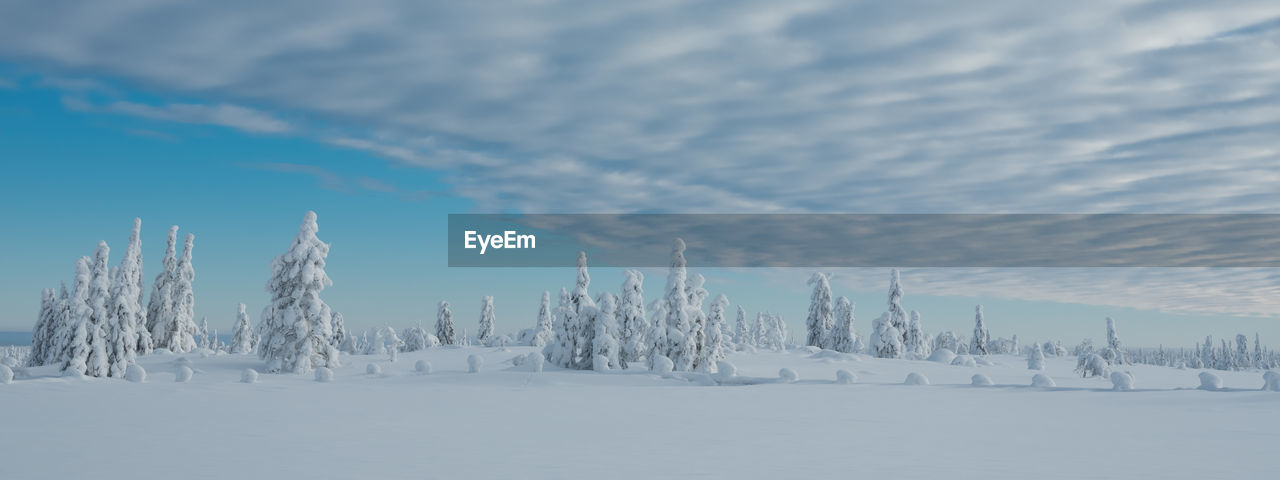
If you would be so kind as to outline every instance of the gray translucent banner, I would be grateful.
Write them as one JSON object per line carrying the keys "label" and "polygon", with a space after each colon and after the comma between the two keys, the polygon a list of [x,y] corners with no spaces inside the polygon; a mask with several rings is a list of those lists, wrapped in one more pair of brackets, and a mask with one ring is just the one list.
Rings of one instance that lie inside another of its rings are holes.
{"label": "gray translucent banner", "polygon": [[[1280,215],[1252,214],[720,214],[450,214],[449,219],[449,267],[573,267],[578,250],[586,252],[593,267],[663,267],[669,264],[673,239],[682,238],[688,246],[684,256],[692,267],[1280,267]],[[486,248],[482,255],[478,236],[503,235],[502,248]],[[465,248],[469,230],[473,248]]]}

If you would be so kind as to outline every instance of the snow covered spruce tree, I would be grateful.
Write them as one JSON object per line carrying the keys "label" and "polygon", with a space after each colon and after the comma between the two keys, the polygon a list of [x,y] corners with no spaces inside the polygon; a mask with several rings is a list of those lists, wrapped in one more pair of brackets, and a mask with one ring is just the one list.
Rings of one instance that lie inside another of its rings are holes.
{"label": "snow covered spruce tree", "polygon": [[746,313],[744,308],[740,305],[737,308],[737,313],[734,336],[734,341],[739,345],[749,345],[754,346],[754,338],[751,337],[751,332],[746,320]]}
{"label": "snow covered spruce tree", "polygon": [[58,327],[58,318],[57,314],[58,302],[53,289],[42,289],[41,304],[37,322],[32,331],[32,346],[26,362],[26,366],[36,366],[45,365],[51,349],[55,331]]}
{"label": "snow covered spruce tree", "polygon": [[258,355],[266,361],[270,372],[283,372],[306,373],[317,367],[335,368],[339,365],[337,348],[331,345],[330,309],[320,298],[320,292],[332,283],[324,269],[329,246],[317,238],[318,227],[315,212],[307,212],[298,233],[287,252],[275,258],[271,263],[272,275],[266,287],[271,296],[271,302],[263,311],[263,335]]}
{"label": "snow covered spruce tree", "polygon": [[646,353],[646,334],[650,327],[646,314],[643,295],[643,274],[636,270],[625,270],[618,309],[619,327],[620,336],[619,365],[623,368],[628,368],[631,363],[638,362]]}
{"label": "snow covered spruce tree", "polygon": [[173,296],[171,310],[167,318],[161,320],[166,322],[162,329],[165,340],[164,345],[170,350],[176,353],[184,353],[194,351],[197,347],[195,336],[201,332],[194,319],[194,293],[192,283],[194,279],[194,272],[192,264],[192,252],[194,240],[194,234],[186,234],[183,251],[176,264],[171,289]]}
{"label": "snow covered spruce tree", "polygon": [[550,295],[549,291],[543,291],[535,326],[526,340],[531,346],[538,347],[543,347],[551,341],[554,335],[554,331],[552,315],[550,303]]}
{"label": "snow covered spruce tree", "polygon": [[831,331],[829,348],[843,353],[855,353],[857,336],[854,326],[854,312],[855,306],[848,298],[841,296],[836,300],[834,309],[835,325]]}
{"label": "snow covered spruce tree", "polygon": [[912,310],[910,315],[910,319],[907,332],[905,336],[904,348],[907,356],[912,358],[923,359],[928,357],[931,352],[931,348],[927,337],[922,328],[920,315],[918,311]]}
{"label": "snow covered spruce tree", "polygon": [[722,332],[726,324],[726,312],[729,302],[728,298],[723,294],[718,294],[712,301],[707,318],[705,329],[705,342],[700,346],[696,367],[697,371],[712,373],[717,372],[717,362],[725,358],[723,347],[723,337]]}
{"label": "snow covered spruce tree", "polygon": [[115,336],[113,327],[108,311],[110,283],[109,248],[105,242],[100,242],[94,256],[91,272],[88,303],[91,309],[91,317],[89,335],[90,346],[85,375],[103,378],[110,373],[112,360],[110,356],[111,352],[108,339]]}
{"label": "snow covered spruce tree", "polygon": [[697,346],[693,337],[693,325],[688,306],[688,295],[686,291],[686,261],[684,256],[685,242],[678,237],[673,244],[669,272],[664,296],[666,349],[663,354],[673,362],[675,371],[688,371],[692,369],[697,351]]}
{"label": "snow covered spruce tree", "polygon": [[1109,365],[1119,365],[1128,363],[1125,358],[1125,354],[1122,348],[1120,340],[1117,333],[1114,320],[1110,317],[1106,317],[1106,324],[1107,346],[1099,354],[1107,361]]}
{"label": "snow covered spruce tree", "polygon": [[63,372],[71,372],[82,375],[87,373],[91,345],[90,332],[93,328],[92,321],[93,310],[89,303],[91,275],[91,261],[89,257],[81,257],[76,264],[76,273],[72,293],[68,299],[65,321],[57,332],[55,345],[61,349],[62,366]]}
{"label": "snow covered spruce tree", "polygon": [[135,362],[138,354],[149,353],[152,347],[151,335],[146,328],[146,314],[141,305],[142,291],[142,269],[140,235],[141,220],[135,218],[129,244],[120,265],[116,270],[110,289],[108,310],[109,320],[113,327],[108,330],[111,362],[110,373],[111,377],[123,377],[129,364]]}
{"label": "snow covered spruce tree", "polygon": [[203,317],[199,325],[199,332],[197,336],[197,344],[198,348],[209,349],[212,343],[211,334],[207,321],[207,317]]}
{"label": "snow covered spruce tree", "polygon": [[570,331],[570,326],[566,323],[570,308],[569,294],[567,289],[561,288],[558,299],[558,303],[553,315],[553,339],[542,349],[547,361],[557,366],[568,367],[572,362],[575,337]]}
{"label": "snow covered spruce tree", "polygon": [[822,348],[831,348],[833,341],[829,338],[835,323],[835,318],[833,314],[832,295],[829,283],[829,275],[819,272],[813,274],[806,284],[814,286],[806,324],[807,328],[806,345],[815,346]]}
{"label": "snow covered spruce tree", "polygon": [[970,342],[969,353],[975,355],[987,355],[990,351],[990,334],[984,322],[983,306],[978,304],[975,308],[975,322],[974,335]]}
{"label": "snow covered spruce tree", "polygon": [[704,371],[699,363],[702,356],[702,349],[706,343],[708,322],[707,316],[703,310],[703,304],[709,293],[703,286],[706,279],[700,274],[696,273],[689,277],[686,287],[688,294],[688,304],[690,324],[690,336],[693,340],[694,349],[693,362],[689,367],[689,371]]}
{"label": "snow covered spruce tree", "polygon": [[666,324],[666,297],[656,299],[649,304],[650,326],[645,335],[645,344],[648,368],[653,369],[655,360],[659,357],[666,357],[668,342],[666,336],[667,329]]}
{"label": "snow covered spruce tree", "polygon": [[753,337],[753,341],[752,345],[761,348],[767,348],[768,336],[768,318],[766,312],[758,312],[755,322],[752,324],[751,335]]}
{"label": "snow covered spruce tree", "polygon": [[493,300],[493,296],[483,296],[482,301],[479,323],[477,331],[477,341],[482,345],[487,345],[493,340],[495,332],[494,322],[495,318]]}
{"label": "snow covered spruce tree", "polygon": [[250,320],[246,310],[246,305],[242,303],[238,304],[236,320],[233,331],[233,336],[230,347],[230,353],[237,354],[251,353],[255,347],[254,343],[255,337],[250,326]]}
{"label": "snow covered spruce tree", "polygon": [[555,332],[555,340],[547,345],[543,352],[548,361],[558,366],[575,369],[591,369],[594,365],[594,343],[595,331],[593,311],[596,307],[588,292],[590,278],[587,268],[585,252],[579,252],[577,260],[577,279],[572,292],[562,290],[561,304],[557,309],[557,316]]}
{"label": "snow covered spruce tree", "polygon": [[901,335],[893,325],[892,317],[890,312],[885,312],[873,322],[873,328],[870,340],[871,353],[880,358],[898,358],[902,356],[904,348],[901,341]]}
{"label": "snow covered spruce tree", "polygon": [[603,292],[600,297],[597,308],[588,313],[593,316],[592,324],[594,328],[591,347],[592,355],[592,368],[596,370],[606,370],[620,368],[619,357],[619,343],[616,337],[618,329],[616,318],[617,312],[615,296],[608,292]]}
{"label": "snow covered spruce tree", "polygon": [[1045,356],[1042,346],[1037,342],[1029,351],[1027,359],[1028,365],[1028,369],[1033,370],[1044,370]]}
{"label": "snow covered spruce tree", "polygon": [[436,335],[442,345],[457,345],[457,340],[450,307],[447,301],[442,301],[438,303],[437,317],[437,321],[435,325]]}
{"label": "snow covered spruce tree", "polygon": [[155,348],[169,348],[168,341],[170,337],[167,328],[172,324],[173,306],[173,280],[176,274],[177,263],[176,250],[177,233],[179,229],[176,225],[170,227],[168,234],[165,253],[162,259],[162,271],[155,277],[146,315],[146,329],[150,332]]}
{"label": "snow covered spruce tree", "polygon": [[768,324],[767,343],[768,348],[778,351],[785,351],[787,344],[787,330],[784,319],[779,315],[770,314],[767,314]]}
{"label": "snow covered spruce tree", "polygon": [[896,268],[891,270],[891,282],[888,294],[888,305],[891,324],[899,335],[899,343],[905,344],[906,340],[906,334],[909,327],[906,313],[901,304],[901,300],[904,294],[901,284],[899,271]]}
{"label": "snow covered spruce tree", "polygon": [[331,328],[333,333],[330,344],[341,349],[341,346],[346,342],[348,335],[345,325],[343,315],[339,312],[333,312],[331,318]]}

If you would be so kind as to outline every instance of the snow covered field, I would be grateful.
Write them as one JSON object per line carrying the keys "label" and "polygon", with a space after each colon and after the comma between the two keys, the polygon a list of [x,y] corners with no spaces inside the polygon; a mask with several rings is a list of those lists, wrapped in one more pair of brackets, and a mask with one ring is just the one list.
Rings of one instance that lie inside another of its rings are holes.
{"label": "snow covered field", "polygon": [[[318,383],[312,375],[262,374],[256,384],[239,383],[243,368],[262,369],[263,363],[252,355],[187,356],[196,372],[190,383],[174,383],[176,355],[158,354],[138,358],[149,374],[147,383],[56,377],[54,367],[31,368],[29,377],[0,387],[0,411],[4,411],[0,469],[2,479],[75,478],[87,475],[104,479],[174,478],[812,478],[1271,478],[1280,467],[1280,393],[1259,391],[1263,375],[1259,371],[1221,372],[1224,391],[1197,391],[1199,370],[1132,365],[1135,391],[1112,392],[1110,380],[1077,377],[1074,357],[1048,358],[1045,372],[1059,385],[1053,389],[1033,388],[1024,357],[990,356],[995,365],[970,367],[842,354],[815,357],[809,350],[729,354],[740,375],[765,383],[741,386],[714,386],[708,377],[688,373],[666,378],[646,371],[598,372],[562,370],[549,366],[537,374],[508,361],[534,349],[465,347],[402,353],[394,364],[384,356],[345,356],[331,383]],[[479,374],[467,373],[467,356],[481,354],[486,362]],[[858,376],[855,385],[835,384],[836,370],[845,368]],[[781,367],[792,368],[801,378],[795,383],[775,383]],[[902,385],[909,372],[923,373],[932,385]],[[989,375],[995,386],[970,386],[974,373]],[[415,362],[424,359],[432,364],[429,376],[414,373]],[[382,367],[379,377],[364,373],[370,362]]]}

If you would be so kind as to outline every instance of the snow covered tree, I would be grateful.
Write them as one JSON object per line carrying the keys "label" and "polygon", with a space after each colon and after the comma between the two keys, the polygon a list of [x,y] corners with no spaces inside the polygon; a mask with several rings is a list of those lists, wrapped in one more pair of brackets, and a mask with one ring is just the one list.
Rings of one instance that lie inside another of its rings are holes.
{"label": "snow covered tree", "polygon": [[700,274],[696,273],[689,277],[687,284],[689,317],[691,326],[690,335],[693,341],[695,351],[692,365],[688,368],[692,371],[704,371],[703,367],[698,363],[702,356],[701,351],[706,342],[708,323],[707,315],[703,311],[703,303],[709,293],[703,286],[706,279]]}
{"label": "snow covered tree", "polygon": [[108,338],[115,336],[113,327],[108,310],[110,283],[109,248],[105,242],[100,242],[95,253],[91,269],[88,304],[92,310],[89,331],[89,339],[90,347],[85,374],[94,377],[106,377],[110,372],[111,362]]}
{"label": "snow covered tree", "polygon": [[667,329],[666,324],[666,303],[665,298],[654,299],[649,306],[650,325],[645,337],[646,353],[649,369],[655,368],[654,362],[657,358],[666,356],[668,342],[666,336]]}
{"label": "snow covered tree", "polygon": [[483,345],[488,345],[494,336],[495,330],[494,324],[495,318],[493,300],[493,296],[484,296],[482,299],[482,304],[480,312],[479,326],[477,332],[477,341]]}
{"label": "snow covered tree", "polygon": [[197,344],[199,348],[209,349],[212,345],[212,339],[210,330],[207,321],[207,317],[202,317],[201,323],[199,325],[199,332],[197,335]]}
{"label": "snow covered tree", "polygon": [[570,327],[567,323],[567,316],[570,312],[570,297],[567,289],[562,288],[559,294],[559,300],[553,316],[553,340],[543,347],[543,352],[548,362],[561,367],[569,367],[573,361],[575,336],[570,331]]}
{"label": "snow covered tree", "polygon": [[813,274],[806,284],[814,286],[806,324],[807,330],[806,345],[815,346],[822,348],[831,348],[832,344],[829,338],[835,323],[835,318],[833,314],[832,295],[827,274],[819,272]]}
{"label": "snow covered tree", "polygon": [[1233,365],[1234,369],[1242,369],[1251,366],[1251,363],[1248,351],[1248,346],[1247,337],[1243,334],[1238,334],[1236,337],[1236,360]]}
{"label": "snow covered tree", "polygon": [[594,357],[592,353],[594,348],[595,326],[594,327],[596,305],[589,293],[590,278],[587,266],[587,258],[585,252],[580,251],[576,260],[577,272],[575,287],[570,293],[566,325],[572,327],[569,331],[573,333],[574,344],[573,353],[574,358],[571,363],[572,368],[584,370],[593,368],[594,362]]}
{"label": "snow covered tree", "polygon": [[617,312],[615,296],[605,291],[601,296],[598,308],[594,308],[588,314],[593,316],[592,324],[595,331],[592,339],[593,343],[591,347],[592,355],[592,367],[596,370],[614,369],[620,367],[619,352],[619,343],[615,337],[618,330],[616,319]]}
{"label": "snow covered tree", "polygon": [[767,347],[777,351],[786,351],[787,331],[783,318],[779,315],[769,314],[765,314],[768,321],[768,332],[766,336],[767,342]]}
{"label": "snow covered tree", "polygon": [[940,333],[933,339],[932,346],[932,350],[947,349],[954,353],[957,353],[961,342],[959,337],[952,331],[945,331]]}
{"label": "snow covered tree", "polygon": [[727,322],[725,316],[729,301],[724,294],[718,294],[712,302],[707,319],[705,329],[705,341],[701,346],[696,364],[698,371],[713,373],[717,372],[717,362],[724,359],[722,331]]}
{"label": "snow covered tree", "polygon": [[975,306],[975,323],[974,336],[971,340],[969,349],[969,353],[975,355],[986,355],[990,353],[990,333],[985,325],[982,305]]}
{"label": "snow covered tree", "polygon": [[923,359],[928,357],[931,351],[926,335],[922,328],[920,315],[918,311],[912,310],[910,314],[910,319],[905,337],[904,347],[906,355],[912,358]]}
{"label": "snow covered tree", "polygon": [[450,307],[447,301],[442,301],[438,303],[437,320],[435,325],[436,335],[442,345],[457,345],[457,341]]}
{"label": "snow covered tree", "polygon": [[630,363],[637,362],[644,356],[647,349],[646,334],[650,327],[646,314],[643,295],[643,274],[636,270],[626,270],[624,274],[618,311],[620,338],[619,364],[623,368],[628,368]]}
{"label": "snow covered tree", "polygon": [[339,312],[333,312],[331,318],[332,338],[330,343],[336,347],[340,347],[345,342],[348,335],[345,325],[343,315]]}
{"label": "snow covered tree", "polygon": [[843,353],[856,353],[855,347],[857,338],[854,326],[854,312],[855,306],[848,298],[841,296],[836,300],[834,309],[835,325],[831,331],[829,348]]}
{"label": "snow covered tree", "polygon": [[43,289],[42,293],[40,310],[37,322],[32,332],[32,346],[27,361],[27,366],[37,366],[44,365],[48,357],[57,324],[57,299],[53,289]]}
{"label": "snow covered tree", "polygon": [[230,347],[230,353],[237,354],[249,353],[253,351],[255,337],[250,326],[250,320],[244,303],[238,304],[236,322],[234,326],[232,341]]}
{"label": "snow covered tree", "polygon": [[542,296],[535,327],[531,337],[529,340],[529,344],[536,347],[543,347],[551,341],[554,336],[553,323],[549,295],[549,291],[544,291]]}
{"label": "snow covered tree", "polygon": [[162,270],[155,278],[146,316],[146,328],[151,334],[152,340],[155,348],[169,348],[168,341],[170,337],[168,329],[173,323],[172,319],[174,303],[173,280],[176,275],[177,262],[176,249],[178,226],[171,226],[168,233],[165,253],[162,262],[163,266]]}
{"label": "snow covered tree", "polygon": [[762,348],[766,348],[768,340],[768,318],[766,313],[758,311],[756,319],[752,327],[752,336],[754,339],[752,345]]}
{"label": "snow covered tree", "polygon": [[73,291],[68,300],[66,313],[67,317],[57,335],[59,337],[57,343],[63,350],[63,370],[80,374],[86,374],[88,370],[88,363],[91,347],[90,330],[94,328],[92,321],[93,310],[89,303],[91,276],[91,261],[89,257],[82,257],[77,260]]}
{"label": "snow covered tree", "polygon": [[906,338],[905,336],[909,328],[907,316],[905,311],[901,305],[901,300],[904,295],[900,279],[899,271],[896,268],[891,270],[891,282],[888,294],[888,309],[890,323],[898,334],[900,344],[905,344]]}
{"label": "snow covered tree", "polygon": [[339,366],[337,348],[330,344],[332,335],[330,322],[331,310],[320,297],[320,292],[332,283],[324,269],[329,246],[317,238],[318,227],[316,213],[308,211],[305,216],[298,233],[286,253],[276,257],[271,263],[272,275],[266,286],[272,301],[263,311],[264,334],[258,349],[260,358],[267,361],[269,372],[307,373],[318,367],[335,368]]}
{"label": "snow covered tree", "polygon": [[734,338],[735,342],[740,345],[750,345],[754,346],[754,338],[751,336],[750,329],[747,324],[745,310],[740,304],[737,308],[737,314]]}
{"label": "snow covered tree", "polygon": [[435,346],[438,340],[425,329],[418,326],[405,328],[401,334],[403,342],[401,350],[405,352],[410,352],[423,350]]}
{"label": "snow covered tree", "polygon": [[183,353],[192,351],[197,347],[195,336],[201,332],[194,319],[194,293],[192,285],[194,278],[194,272],[192,264],[192,252],[195,235],[189,234],[185,238],[183,251],[175,267],[174,277],[172,281],[172,301],[171,312],[166,319],[168,323],[163,330],[165,340],[164,345],[175,353]]}
{"label": "snow covered tree", "polygon": [[1106,324],[1107,346],[1100,354],[1110,365],[1128,364],[1117,333],[1114,320],[1110,317],[1106,317]]}
{"label": "snow covered tree", "polygon": [[873,322],[873,329],[870,340],[872,352],[876,357],[883,358],[901,358],[904,348],[901,342],[901,335],[893,325],[892,314],[889,312],[885,312]]}
{"label": "snow covered tree", "polygon": [[151,338],[145,327],[145,313],[140,302],[142,295],[142,279],[141,248],[139,236],[141,223],[140,219],[135,219],[128,247],[120,265],[117,269],[110,287],[108,310],[109,322],[108,337],[110,372],[111,377],[122,378],[129,364],[135,363],[138,353],[148,353],[152,347]]}
{"label": "snow covered tree", "polygon": [[697,351],[696,339],[692,338],[693,322],[689,316],[688,297],[686,290],[686,261],[684,256],[685,242],[678,237],[674,242],[671,254],[670,267],[664,297],[666,318],[665,322],[667,344],[664,355],[672,361],[676,371],[690,371],[693,365]]}
{"label": "snow covered tree", "polygon": [[1036,343],[1030,351],[1027,358],[1028,365],[1028,369],[1035,370],[1044,370],[1045,356],[1041,345]]}

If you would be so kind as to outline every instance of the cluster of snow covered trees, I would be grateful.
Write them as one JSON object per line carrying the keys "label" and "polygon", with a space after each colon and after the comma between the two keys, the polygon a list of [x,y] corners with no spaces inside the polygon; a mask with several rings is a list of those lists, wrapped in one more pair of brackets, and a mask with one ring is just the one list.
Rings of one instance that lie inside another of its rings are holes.
{"label": "cluster of snow covered trees", "polygon": [[76,275],[70,292],[64,284],[56,294],[53,290],[43,290],[40,312],[33,331],[32,350],[26,363],[31,366],[59,364],[66,373],[102,377],[123,377],[128,366],[136,361],[136,357],[158,348],[183,353],[196,348],[194,337],[200,332],[194,322],[194,270],[192,264],[193,235],[187,234],[181,258],[175,256],[177,226],[171,227],[165,256],[162,262],[165,268],[157,277],[147,310],[142,308],[144,290],[140,233],[141,219],[135,219],[128,246],[119,267],[109,268],[109,248],[106,242],[100,242],[93,256],[76,260]]}
{"label": "cluster of snow covered trees", "polygon": [[[726,332],[729,301],[724,295],[716,295],[707,311],[703,306],[710,293],[703,287],[705,280],[700,274],[688,276],[684,254],[685,243],[677,238],[672,248],[670,268],[664,295],[650,305],[647,319],[643,293],[643,274],[634,270],[625,272],[620,295],[602,291],[593,301],[589,291],[590,281],[585,252],[579,252],[577,263],[577,280],[572,291],[562,289],[558,305],[551,316],[551,335],[543,350],[547,361],[564,368],[597,370],[627,368],[643,361],[652,369],[669,361],[676,371],[716,372],[718,361],[723,359],[730,335]],[[549,294],[544,294],[544,301],[539,313],[539,324],[531,338],[544,329]],[[743,313],[739,307],[739,324],[743,322]]]}

